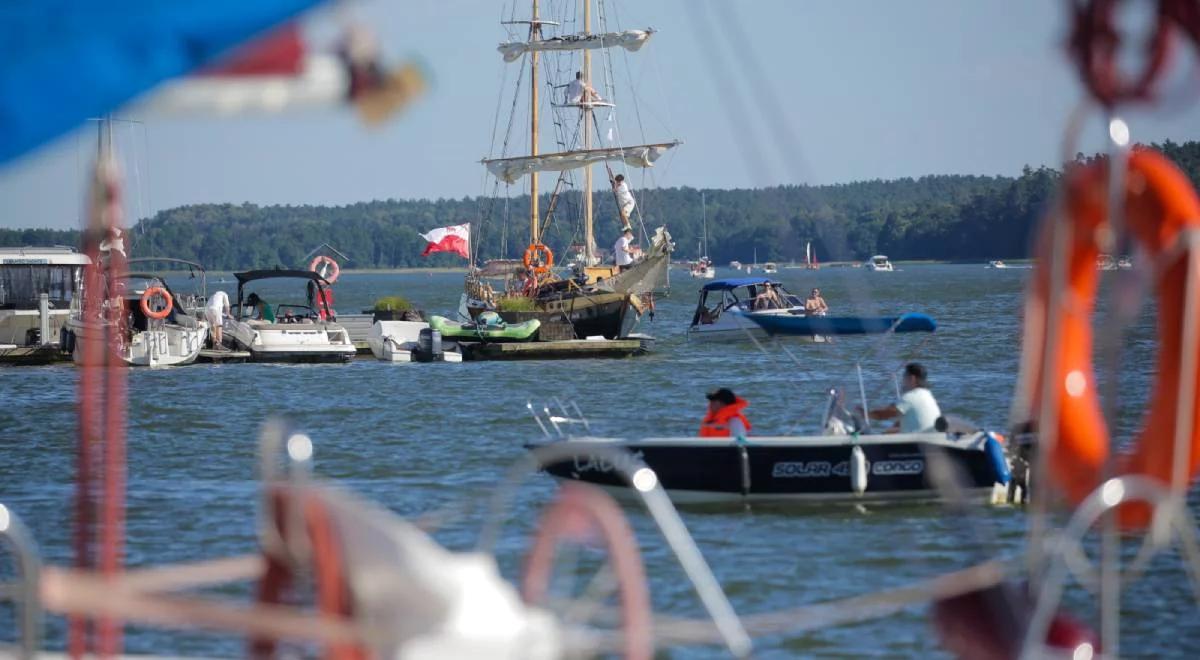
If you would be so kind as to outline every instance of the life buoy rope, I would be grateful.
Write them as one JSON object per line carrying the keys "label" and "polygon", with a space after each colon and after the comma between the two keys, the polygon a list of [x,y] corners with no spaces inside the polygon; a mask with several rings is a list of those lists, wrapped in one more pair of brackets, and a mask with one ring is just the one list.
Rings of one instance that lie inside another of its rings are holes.
{"label": "life buoy rope", "polygon": [[[334,284],[340,275],[340,266],[335,260],[328,256],[324,255],[319,255],[312,260],[309,265],[309,270],[320,275],[330,284]],[[326,270],[322,270],[321,266],[327,266]]]}
{"label": "life buoy rope", "polygon": [[[143,293],[140,300],[140,307],[143,314],[150,319],[159,320],[167,318],[170,314],[173,308],[173,299],[170,293],[164,287],[156,286],[150,286]],[[162,296],[165,301],[165,306],[160,310],[155,311],[150,306],[150,302],[156,295]]]}
{"label": "life buoy rope", "polygon": [[[1047,458],[1051,476],[1072,503],[1078,503],[1099,485],[1112,444],[1098,395],[1092,360],[1092,315],[1099,279],[1095,260],[1101,252],[1100,236],[1107,233],[1107,162],[1098,162],[1069,170],[1065,178],[1062,227],[1050,222],[1039,241],[1037,262],[1026,306],[1023,382],[1018,390],[1017,408],[1036,423],[1047,416],[1041,406],[1053,408],[1052,429],[1038,423],[1039,435],[1053,434],[1055,440]],[[1131,152],[1125,179],[1124,210],[1128,228],[1149,258],[1158,297],[1158,351],[1156,375],[1144,423],[1129,451],[1118,458],[1117,474],[1141,474],[1175,486],[1183,473],[1189,481],[1200,467],[1200,374],[1195,333],[1200,330],[1200,253],[1200,201],[1186,176],[1167,158],[1147,148]],[[1052,292],[1056,229],[1069,234],[1065,239],[1064,289]],[[1122,524],[1139,528],[1148,522],[1149,508],[1133,503],[1120,511]],[[1186,444],[1186,455],[1176,457],[1177,441]]]}

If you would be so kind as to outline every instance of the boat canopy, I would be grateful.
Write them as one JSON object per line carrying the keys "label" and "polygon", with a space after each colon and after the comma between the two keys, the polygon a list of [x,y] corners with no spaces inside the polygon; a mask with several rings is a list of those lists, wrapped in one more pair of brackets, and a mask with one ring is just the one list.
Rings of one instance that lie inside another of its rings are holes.
{"label": "boat canopy", "polygon": [[505,62],[514,62],[527,52],[588,50],[620,46],[631,52],[639,50],[655,31],[652,27],[645,30],[627,30],[623,32],[613,32],[598,34],[575,34],[541,40],[526,42],[517,41],[501,43],[497,49],[503,56]]}
{"label": "boat canopy", "polygon": [[631,167],[651,168],[654,162],[670,149],[679,145],[679,140],[674,142],[622,147],[580,150],[520,157],[482,160],[489,172],[506,183],[514,183],[523,176],[535,172],[566,171],[609,160],[621,160]]}
{"label": "boat canopy", "polygon": [[747,277],[745,278],[740,278],[717,280],[706,284],[703,288],[704,291],[722,290],[730,290],[742,287],[748,286],[770,284],[779,285],[780,283],[769,278],[761,277]]}
{"label": "boat canopy", "polygon": [[310,280],[324,286],[332,286],[326,279],[316,272],[307,270],[298,270],[272,269],[270,270],[257,270],[233,273],[240,286],[252,281],[263,279],[276,278],[297,278]]}

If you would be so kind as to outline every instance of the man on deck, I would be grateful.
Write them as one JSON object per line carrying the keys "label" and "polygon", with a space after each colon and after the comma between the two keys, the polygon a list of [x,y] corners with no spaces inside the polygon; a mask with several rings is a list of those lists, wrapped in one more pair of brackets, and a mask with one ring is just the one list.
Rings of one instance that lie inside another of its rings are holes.
{"label": "man on deck", "polygon": [[633,234],[631,227],[627,224],[622,229],[622,235],[616,242],[613,248],[615,263],[619,271],[623,271],[629,268],[633,261],[634,250],[632,246]]}
{"label": "man on deck", "polygon": [[612,181],[612,185],[619,209],[620,217],[623,224],[629,224],[636,204],[623,175],[618,173]]}

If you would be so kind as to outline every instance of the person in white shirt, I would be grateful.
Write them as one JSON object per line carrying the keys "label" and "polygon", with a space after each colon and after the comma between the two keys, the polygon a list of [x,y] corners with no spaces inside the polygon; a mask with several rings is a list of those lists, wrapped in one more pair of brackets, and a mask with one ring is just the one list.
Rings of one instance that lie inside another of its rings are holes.
{"label": "person in white shirt", "polygon": [[633,235],[631,227],[627,225],[623,227],[621,236],[615,243],[613,248],[615,263],[619,271],[623,271],[632,264],[634,251],[632,247]]}
{"label": "person in white shirt", "polygon": [[942,416],[939,405],[927,386],[927,370],[918,363],[908,363],[904,370],[903,388],[904,392],[897,403],[869,412],[869,417],[875,419],[887,419],[900,418],[899,424],[885,432],[889,433],[920,433],[933,432],[938,419]]}
{"label": "person in white shirt", "polygon": [[599,94],[589,85],[582,80],[582,72],[577,72],[574,79],[567,86],[566,100],[568,104],[579,104],[587,102],[594,102],[602,100]]}
{"label": "person in white shirt", "polygon": [[208,299],[205,309],[205,316],[209,324],[214,348],[221,349],[223,340],[223,324],[224,318],[230,315],[230,304],[228,295],[223,290],[218,290]]}
{"label": "person in white shirt", "polygon": [[612,185],[619,209],[621,221],[626,224],[629,223],[636,204],[623,175],[618,173],[612,181]]}

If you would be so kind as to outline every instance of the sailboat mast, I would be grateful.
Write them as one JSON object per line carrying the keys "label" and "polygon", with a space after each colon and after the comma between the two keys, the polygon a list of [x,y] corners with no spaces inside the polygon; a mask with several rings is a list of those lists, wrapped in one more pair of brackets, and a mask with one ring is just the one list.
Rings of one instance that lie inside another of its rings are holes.
{"label": "sailboat mast", "polygon": [[707,257],[707,236],[706,213],[706,203],[705,194],[702,190],[702,227],[703,249],[703,256]]}
{"label": "sailboat mast", "polygon": [[[531,65],[530,105],[531,115],[531,148],[530,155],[536,157],[538,153],[539,142],[538,137],[538,101],[539,94],[538,75],[538,51],[532,49],[529,54]],[[531,244],[540,244],[538,184],[538,172],[530,172]],[[532,16],[530,26],[530,44],[540,38],[539,8],[539,0],[532,0]]]}
{"label": "sailboat mast", "polygon": [[[593,184],[593,167],[589,165],[584,168],[584,225],[585,255],[584,266],[591,266],[594,261],[594,216],[592,192]],[[583,122],[583,149],[590,149],[592,145],[592,129],[593,109],[589,106],[590,100],[586,93],[583,98],[582,118]],[[591,85],[591,51],[586,48],[583,52],[583,80],[587,90]],[[591,0],[582,0],[584,21],[583,32],[586,35],[591,33]]]}

